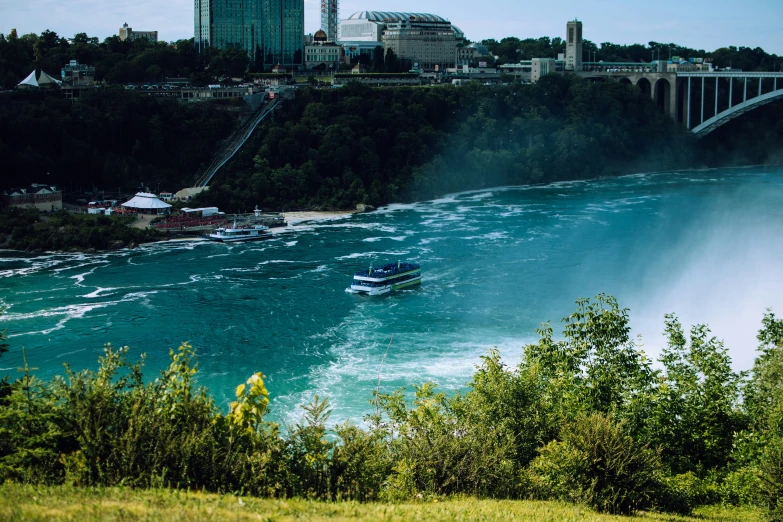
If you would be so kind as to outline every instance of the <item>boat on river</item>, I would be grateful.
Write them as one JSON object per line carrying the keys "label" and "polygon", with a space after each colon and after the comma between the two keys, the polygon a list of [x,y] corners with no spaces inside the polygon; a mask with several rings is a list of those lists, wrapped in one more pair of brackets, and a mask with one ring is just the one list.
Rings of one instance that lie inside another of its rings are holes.
{"label": "boat on river", "polygon": [[209,240],[220,242],[239,242],[259,240],[267,238],[265,232],[270,228],[263,225],[255,225],[237,226],[235,221],[233,226],[219,227],[212,233],[205,236]]}
{"label": "boat on river", "polygon": [[421,266],[415,263],[399,262],[393,263],[374,268],[370,266],[368,270],[362,270],[355,273],[350,288],[345,290],[351,293],[357,293],[369,295],[381,295],[396,290],[421,284]]}

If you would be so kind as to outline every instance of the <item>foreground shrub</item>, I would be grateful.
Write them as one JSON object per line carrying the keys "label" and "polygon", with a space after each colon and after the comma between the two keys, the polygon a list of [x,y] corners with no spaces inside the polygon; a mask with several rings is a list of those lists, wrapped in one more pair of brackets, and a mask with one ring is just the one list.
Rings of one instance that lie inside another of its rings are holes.
{"label": "foreground shrub", "polygon": [[518,496],[518,467],[514,459],[514,434],[503,426],[471,422],[469,417],[463,417],[461,396],[449,399],[442,393],[436,393],[434,384],[429,383],[416,387],[413,404],[406,404],[402,389],[390,395],[378,395],[379,407],[386,415],[373,417],[375,433],[381,435],[388,445],[393,467],[387,481],[382,497],[388,500],[410,500],[419,494],[436,496],[458,494],[507,498]]}
{"label": "foreground shrub", "polygon": [[718,478],[714,474],[710,474],[707,478],[702,478],[691,471],[681,474],[663,477],[658,506],[667,511],[676,511],[687,510],[692,506],[713,504],[721,501]]}
{"label": "foreground shrub", "polygon": [[718,488],[721,503],[737,506],[749,505],[756,506],[760,506],[764,504],[764,499],[762,494],[763,488],[763,484],[761,476],[761,471],[756,467],[744,467],[728,473],[724,478]]}
{"label": "foreground shrub", "polygon": [[536,498],[555,499],[587,504],[598,511],[621,514],[628,514],[655,506],[660,494],[661,484],[656,480],[661,470],[661,462],[658,454],[645,446],[641,446],[625,433],[623,423],[613,423],[607,416],[600,414],[580,415],[572,424],[563,429],[561,436],[562,440],[550,442],[540,450],[540,454],[527,469],[525,480]]}
{"label": "foreground shrub", "polygon": [[783,521],[783,438],[777,438],[768,446],[764,454],[761,466],[762,492],[763,497],[770,510],[770,520],[777,522]]}

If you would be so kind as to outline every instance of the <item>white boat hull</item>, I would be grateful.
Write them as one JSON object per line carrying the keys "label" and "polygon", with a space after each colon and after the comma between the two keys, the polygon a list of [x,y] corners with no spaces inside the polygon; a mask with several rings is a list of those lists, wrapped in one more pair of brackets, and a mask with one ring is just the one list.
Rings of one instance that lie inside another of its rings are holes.
{"label": "white boat hull", "polygon": [[214,237],[208,234],[207,239],[218,242],[228,243],[241,242],[254,241],[266,239],[266,237],[262,235],[256,236],[245,237],[237,238],[226,238]]}
{"label": "white boat hull", "polygon": [[352,284],[350,288],[345,290],[355,293],[370,295],[381,295],[389,293],[393,290],[397,290],[413,286],[421,283],[421,276],[398,283],[391,283],[393,284],[377,287],[366,286],[359,284]]}
{"label": "white boat hull", "polygon": [[268,237],[265,233],[269,227],[261,226],[257,226],[251,228],[221,227],[215,230],[215,232],[204,236],[209,240],[218,242],[229,243],[251,241],[266,239]]}

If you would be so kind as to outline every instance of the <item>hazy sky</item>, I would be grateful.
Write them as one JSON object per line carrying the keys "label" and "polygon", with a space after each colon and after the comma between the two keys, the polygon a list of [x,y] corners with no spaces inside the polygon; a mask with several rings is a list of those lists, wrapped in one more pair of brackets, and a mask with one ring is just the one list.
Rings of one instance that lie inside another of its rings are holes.
{"label": "hazy sky", "polygon": [[[483,2],[472,0],[343,0],[340,7],[341,19],[361,10],[429,12],[443,16],[461,28],[470,40],[511,37],[565,36],[565,22],[576,17],[584,22],[584,37],[595,42],[633,43],[668,42],[709,50],[728,45],[759,47],[777,54],[783,54],[783,0],[657,0],[653,2],[634,0],[567,0],[524,2],[517,0],[490,0]],[[7,33],[14,27],[22,34],[50,29],[68,38],[79,31],[103,38],[116,33],[124,21],[137,30],[158,30],[161,39],[168,41],[193,37],[193,0],[134,0],[127,2],[104,0],[0,0],[0,33]],[[305,22],[306,32],[313,32],[320,27],[319,0],[305,0],[306,10]]]}

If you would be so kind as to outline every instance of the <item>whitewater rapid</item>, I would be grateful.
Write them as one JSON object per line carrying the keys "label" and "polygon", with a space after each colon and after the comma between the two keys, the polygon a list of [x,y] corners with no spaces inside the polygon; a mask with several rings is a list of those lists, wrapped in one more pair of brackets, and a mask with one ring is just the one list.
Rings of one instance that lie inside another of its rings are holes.
{"label": "whitewater rapid", "polygon": [[[783,313],[781,225],[783,221],[783,168],[754,168],[640,175],[530,187],[505,187],[448,195],[433,201],[390,205],[372,213],[299,224],[261,243],[225,245],[201,241],[163,242],[110,253],[28,255],[0,250],[0,306],[7,308],[0,325],[8,330],[11,352],[0,357],[0,374],[15,374],[25,345],[30,363],[45,378],[61,372],[63,362],[75,369],[94,368],[105,343],[129,346],[133,357],[146,353],[148,379],[167,364],[168,350],[187,340],[199,350],[199,383],[208,387],[220,405],[226,404],[234,388],[256,370],[267,374],[273,417],[286,422],[300,417],[298,406],[318,395],[331,397],[335,420],[361,420],[371,409],[369,402],[379,379],[382,392],[432,379],[445,391],[463,390],[482,354],[496,346],[509,365],[518,362],[522,345],[536,340],[535,328],[548,319],[559,333],[561,318],[573,311],[575,299],[604,292],[616,296],[630,311],[633,331],[650,357],[656,357],[662,345],[663,315],[675,311],[684,324],[709,323],[715,335],[724,340],[738,371],[751,368],[755,354],[755,335],[766,308]],[[423,287],[377,298],[345,294],[352,272],[370,265],[402,259],[422,263]]]}

